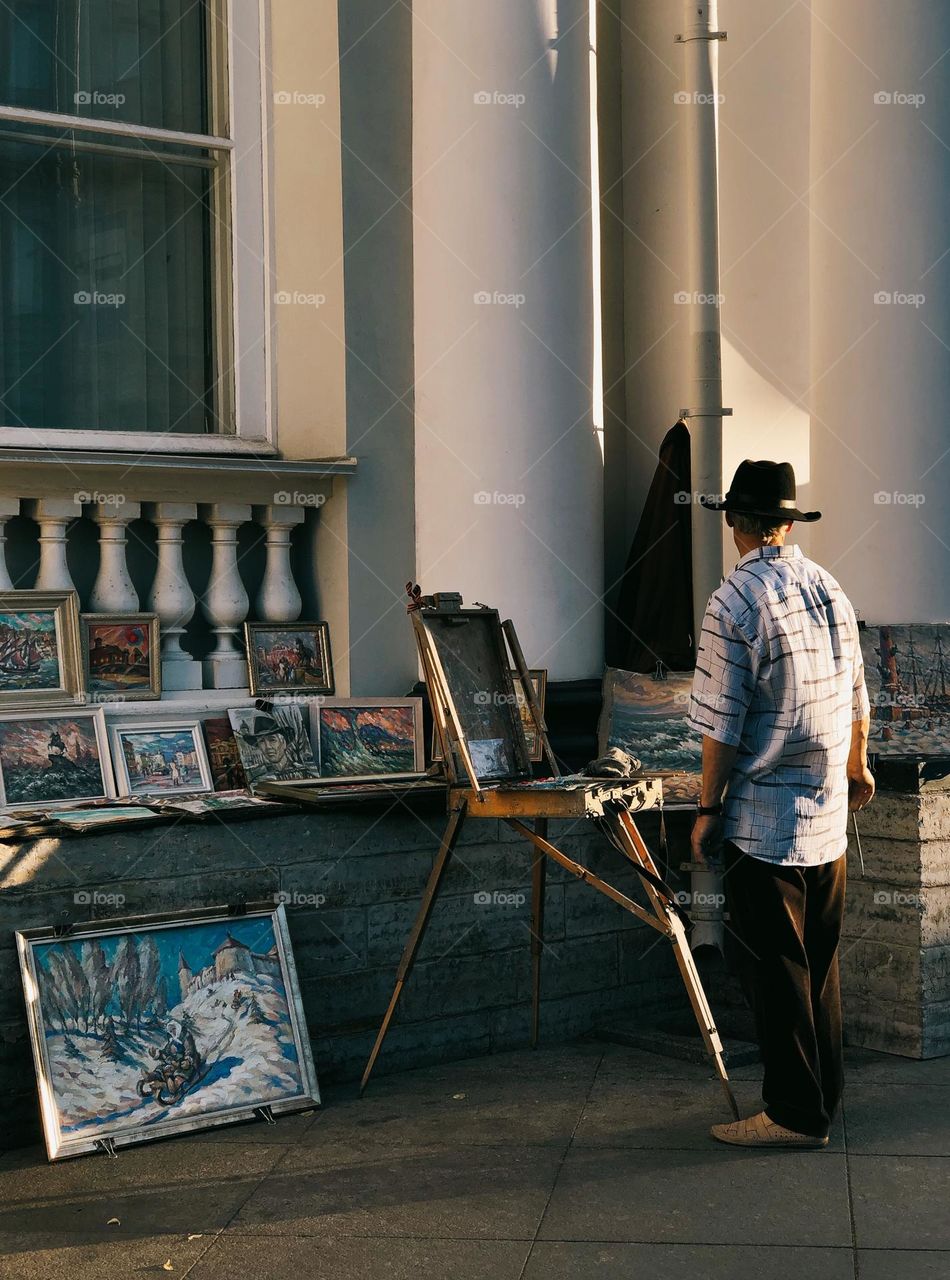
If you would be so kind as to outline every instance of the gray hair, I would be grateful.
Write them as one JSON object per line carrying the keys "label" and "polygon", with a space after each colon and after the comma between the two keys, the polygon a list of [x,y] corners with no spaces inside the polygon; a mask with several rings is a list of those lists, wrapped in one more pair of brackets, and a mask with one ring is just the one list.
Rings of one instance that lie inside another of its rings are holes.
{"label": "gray hair", "polygon": [[773,536],[779,532],[787,522],[782,520],[775,521],[774,517],[739,513],[731,513],[734,527],[741,533],[745,535],[765,538]]}

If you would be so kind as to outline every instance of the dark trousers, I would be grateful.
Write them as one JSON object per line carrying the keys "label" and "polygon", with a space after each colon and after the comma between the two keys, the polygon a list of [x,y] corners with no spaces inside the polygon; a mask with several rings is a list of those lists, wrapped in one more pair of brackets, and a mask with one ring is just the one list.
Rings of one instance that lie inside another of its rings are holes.
{"label": "dark trousers", "polygon": [[730,946],[754,1014],[764,1067],[763,1100],[767,1115],[777,1123],[803,1134],[826,1136],[843,1089],[842,1038],[838,953],[846,886],[846,857],[816,867],[779,866],[751,857],[727,841],[724,848],[725,881],[731,933]]}

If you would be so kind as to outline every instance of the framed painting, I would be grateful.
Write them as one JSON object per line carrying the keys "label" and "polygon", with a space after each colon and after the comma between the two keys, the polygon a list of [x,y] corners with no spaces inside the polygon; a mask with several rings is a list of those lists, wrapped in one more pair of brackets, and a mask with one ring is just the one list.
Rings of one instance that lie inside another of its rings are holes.
{"label": "framed painting", "polygon": [[214,791],[229,791],[242,789],[248,786],[233,728],[228,715],[206,716],[201,720],[208,755]]}
{"label": "framed painting", "polygon": [[109,696],[110,700],[137,700],[158,699],[161,695],[161,665],[158,615],[151,613],[131,613],[127,614],[81,614],[80,621],[85,688],[89,693]]}
{"label": "framed painting", "polygon": [[702,765],[702,736],[690,727],[686,719],[693,679],[693,672],[669,672],[664,679],[656,679],[652,675],[608,668],[603,681],[603,702],[598,734],[598,749],[601,756],[611,747],[621,747],[640,760],[645,771],[656,772],[668,771],[682,776],[663,779],[664,806],[697,804],[700,792]]}
{"label": "framed painting", "polygon": [[318,1106],[320,1099],[283,906],[250,907],[245,915],[229,916],[223,908],[115,920],[74,927],[65,938],[49,927],[20,932],[16,936],[48,1157],[55,1160],[250,1119],[264,1106],[275,1114]]}
{"label": "framed painting", "polygon": [[[531,711],[524,693],[519,674],[513,669],[510,674],[529,752],[530,761],[534,764],[543,760],[543,745],[535,727]],[[531,669],[528,674],[543,715],[545,707],[547,680],[547,669]],[[433,724],[431,743],[431,759],[438,762],[443,759],[440,740]]]}
{"label": "framed painting", "polygon": [[60,804],[71,805],[81,801],[113,798],[115,791],[103,710],[99,708],[0,715],[0,807],[16,810],[44,810]]}
{"label": "framed painting", "polygon": [[320,776],[358,781],[423,774],[425,769],[421,698],[380,699],[376,698],[318,698],[310,703],[311,735]]}
{"label": "framed painting", "polygon": [[317,774],[310,738],[301,706],[294,702],[281,703],[264,703],[250,708],[232,708],[228,712],[244,773],[249,787],[260,781],[279,781],[310,778]]}
{"label": "framed painting", "polygon": [[118,792],[120,796],[156,796],[211,791],[212,785],[211,774],[200,721],[167,721],[123,723],[111,727],[112,742]]}
{"label": "framed painting", "polygon": [[903,756],[950,756],[950,624],[867,624],[860,630],[866,682],[871,708],[871,722],[868,750],[886,757]]}
{"label": "framed painting", "polygon": [[85,699],[80,651],[78,606],[76,593],[71,591],[11,591],[0,591],[0,710],[48,706],[67,702],[82,703]]}
{"label": "framed painting", "polygon": [[328,626],[326,622],[289,624],[244,623],[250,690],[253,695],[269,696],[282,693],[333,694],[334,688]]}

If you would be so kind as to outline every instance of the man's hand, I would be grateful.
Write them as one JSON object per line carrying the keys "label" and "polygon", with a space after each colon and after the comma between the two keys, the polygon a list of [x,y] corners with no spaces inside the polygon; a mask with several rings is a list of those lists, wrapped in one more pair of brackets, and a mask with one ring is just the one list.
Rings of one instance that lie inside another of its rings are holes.
{"label": "man's hand", "polygon": [[697,816],[691,835],[691,849],[693,860],[699,862],[713,863],[718,861],[721,853],[722,840],[721,815]]}
{"label": "man's hand", "polygon": [[871,800],[875,793],[875,780],[867,765],[867,764],[849,767],[848,772],[849,800],[849,810],[853,812],[863,809]]}

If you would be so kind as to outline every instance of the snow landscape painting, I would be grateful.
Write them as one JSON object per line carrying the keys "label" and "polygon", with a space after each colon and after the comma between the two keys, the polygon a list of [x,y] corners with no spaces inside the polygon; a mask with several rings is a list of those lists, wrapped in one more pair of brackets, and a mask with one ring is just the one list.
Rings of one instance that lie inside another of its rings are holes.
{"label": "snow landscape painting", "polygon": [[216,912],[185,920],[117,922],[125,927],[93,927],[58,940],[49,929],[18,935],[50,1159],[90,1151],[98,1141],[119,1144],[251,1117],[257,1107],[290,1110],[319,1104],[319,1095],[299,1001],[283,908],[229,917]]}

